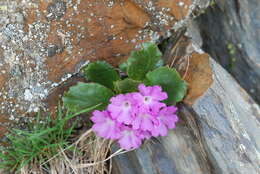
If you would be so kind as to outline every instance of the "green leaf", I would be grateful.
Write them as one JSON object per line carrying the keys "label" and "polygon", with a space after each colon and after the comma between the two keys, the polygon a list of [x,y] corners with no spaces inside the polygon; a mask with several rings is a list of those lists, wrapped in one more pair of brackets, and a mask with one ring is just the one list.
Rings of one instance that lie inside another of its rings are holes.
{"label": "green leaf", "polygon": [[102,103],[100,103],[96,105],[82,110],[72,115],[67,116],[69,117],[64,118],[65,121],[72,119],[70,118],[74,118],[74,117],[84,113],[87,113],[96,109],[101,106],[102,106]]}
{"label": "green leaf", "polygon": [[[128,59],[127,64],[126,62],[127,66],[127,73],[129,77],[135,80],[142,80],[144,79],[147,72],[154,70],[161,61],[162,54],[158,48],[154,43],[146,43],[142,44],[142,49],[138,51],[133,51]],[[126,66],[126,65],[120,65],[124,67]]]}
{"label": "green leaf", "polygon": [[85,77],[89,80],[103,85],[111,89],[113,89],[113,82],[119,80],[120,78],[120,77],[117,71],[109,64],[103,61],[98,61],[96,62],[90,63],[84,70]]}
{"label": "green leaf", "polygon": [[161,58],[156,64],[156,68],[161,67],[164,65],[164,62]]}
{"label": "green leaf", "polygon": [[125,62],[121,64],[120,63],[119,67],[122,72],[126,72],[127,70],[128,64],[129,63]]}
{"label": "green leaf", "polygon": [[109,89],[102,85],[95,83],[85,83],[79,82],[78,84],[72,87],[70,87],[69,91],[63,96],[63,100],[64,106],[73,112],[77,112],[87,108],[93,107],[101,103],[101,105],[96,109],[102,109],[106,107],[108,103],[110,98],[113,96],[113,92]]}
{"label": "green leaf", "polygon": [[160,67],[151,72],[147,73],[146,77],[147,79],[147,83],[150,85],[160,85],[165,92],[167,92],[168,96],[168,98],[165,102],[169,105],[171,104],[175,104],[183,99],[186,94],[187,90],[187,85],[185,81],[181,79],[181,78],[178,72],[174,69],[167,67]]}
{"label": "green leaf", "polygon": [[133,80],[129,78],[125,78],[127,79],[117,81],[115,82],[114,83],[115,91],[116,89],[117,93],[126,93],[133,92],[137,91],[138,87],[137,89],[138,85],[142,82],[134,80]]}

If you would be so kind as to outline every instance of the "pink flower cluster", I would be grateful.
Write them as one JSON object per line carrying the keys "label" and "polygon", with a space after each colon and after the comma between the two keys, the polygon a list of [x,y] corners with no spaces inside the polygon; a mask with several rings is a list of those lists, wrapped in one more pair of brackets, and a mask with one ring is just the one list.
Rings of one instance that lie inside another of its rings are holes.
{"label": "pink flower cluster", "polygon": [[124,94],[120,94],[110,99],[110,103],[107,108],[107,110],[101,111],[95,110],[91,119],[94,123],[93,128],[92,126],[93,131],[97,133],[97,135],[107,139],[112,139],[117,140],[121,147],[122,148],[127,150],[134,149],[140,146],[142,142],[142,140],[151,138],[152,136],[156,137],[161,135],[162,136],[166,136],[168,132],[168,129],[172,129],[175,128],[175,123],[179,120],[176,114],[177,108],[173,106],[165,106],[167,105],[161,101],[167,99],[167,93],[163,92],[161,86],[150,86],[146,87],[143,83],[138,86],[139,92],[136,92]]}

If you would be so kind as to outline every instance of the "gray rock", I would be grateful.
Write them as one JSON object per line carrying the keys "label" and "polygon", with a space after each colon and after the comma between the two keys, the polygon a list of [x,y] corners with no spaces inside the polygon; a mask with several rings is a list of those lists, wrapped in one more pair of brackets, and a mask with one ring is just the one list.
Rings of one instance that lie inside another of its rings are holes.
{"label": "gray rock", "polygon": [[54,1],[55,2],[49,4],[47,8],[48,13],[46,17],[49,21],[53,20],[57,19],[56,20],[61,18],[66,12],[66,3],[63,1],[58,0]]}
{"label": "gray rock", "polygon": [[52,57],[57,54],[61,53],[63,51],[63,47],[58,45],[49,45],[47,49],[47,55],[48,57]]}
{"label": "gray rock", "polygon": [[259,156],[260,152],[260,121],[260,108],[225,70],[213,60],[211,58],[211,63],[214,76],[214,82],[207,92],[200,98],[195,103],[192,107],[183,105],[180,110],[181,119],[185,121],[179,123],[176,130],[169,133],[168,136],[157,139],[157,141],[151,140],[140,149],[115,157],[113,162],[114,168],[114,174],[195,174],[260,174],[260,160]]}
{"label": "gray rock", "polygon": [[24,17],[22,13],[16,13],[15,16],[16,22],[19,23],[24,23]]}
{"label": "gray rock", "polygon": [[203,40],[203,49],[207,52],[233,75],[243,88],[245,88],[250,95],[260,104],[260,39],[260,0],[225,0],[223,1],[217,1],[202,15],[196,20]]}
{"label": "gray rock", "polygon": [[21,65],[16,64],[16,65],[13,66],[10,73],[11,73],[12,76],[18,76],[19,77],[23,75],[21,74],[23,74]]}
{"label": "gray rock", "polygon": [[214,82],[212,86],[205,95],[198,100],[192,108],[196,115],[195,117],[203,140],[203,145],[212,164],[216,173],[231,174],[231,173],[242,174],[251,174],[253,173],[260,174],[260,160],[259,156],[260,152],[260,121],[259,123],[260,115],[260,108],[236,82],[226,71],[212,60],[212,66],[214,73]]}

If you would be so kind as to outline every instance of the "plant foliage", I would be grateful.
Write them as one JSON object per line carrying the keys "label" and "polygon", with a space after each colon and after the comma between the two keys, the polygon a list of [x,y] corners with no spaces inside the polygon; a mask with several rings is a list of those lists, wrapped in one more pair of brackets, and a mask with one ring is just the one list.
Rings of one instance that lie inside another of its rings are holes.
{"label": "plant foliage", "polygon": [[68,147],[70,143],[69,140],[74,131],[75,123],[70,127],[66,126],[69,120],[74,117],[84,112],[88,112],[98,107],[98,105],[81,111],[75,114],[70,113],[65,111],[59,106],[55,120],[50,116],[52,115],[42,116],[39,112],[37,116],[37,120],[29,125],[27,130],[12,129],[9,135],[7,135],[9,145],[6,147],[1,147],[0,158],[0,171],[3,170],[7,173],[17,173],[22,168],[28,165],[32,162],[36,162],[40,165],[52,157],[59,153],[60,149],[64,149]]}
{"label": "plant foliage", "polygon": [[145,77],[146,73],[147,73],[152,70],[154,70],[161,61],[162,54],[156,45],[152,43],[146,43],[142,44],[142,49],[137,51],[132,51],[132,52],[125,66],[126,66],[127,71],[127,75],[131,78],[135,80],[143,80]]}
{"label": "plant foliage", "polygon": [[114,81],[114,86],[117,93],[126,93],[138,91],[137,90],[138,85],[142,82],[138,81],[128,78],[125,79],[116,81],[115,83]]}
{"label": "plant foliage", "polygon": [[173,68],[163,66],[162,54],[157,46],[153,43],[145,43],[141,45],[141,49],[136,51],[132,51],[130,56],[127,61],[123,63],[119,66],[120,70],[127,74],[124,78],[120,77],[116,69],[109,64],[103,61],[91,62],[84,70],[85,77],[92,83],[83,83],[81,82],[70,88],[68,92],[63,97],[64,105],[71,111],[75,112],[82,109],[87,108],[100,103],[103,104],[97,109],[102,109],[107,106],[111,97],[116,94],[132,92],[137,91],[138,84],[144,83],[148,85],[159,85],[168,93],[168,98],[165,102],[168,104],[175,104],[183,99],[187,91],[187,86],[186,81],[182,80],[178,72]]}
{"label": "plant foliage", "polygon": [[98,104],[101,104],[98,109],[102,109],[103,108],[108,104],[109,100],[114,94],[111,90],[100,84],[96,83],[85,83],[79,82],[77,85],[73,86],[69,89],[69,91],[64,94],[63,99],[64,106],[68,108],[70,111],[75,112],[87,108],[92,107]]}
{"label": "plant foliage", "polygon": [[183,99],[186,93],[187,89],[187,85],[185,81],[181,79],[180,75],[179,74],[175,69],[167,67],[162,67],[158,68],[153,71],[146,74],[147,82],[150,85],[158,85],[162,87],[163,91],[167,92],[168,96],[168,98],[165,102],[169,105],[171,104],[175,104]]}
{"label": "plant foliage", "polygon": [[113,82],[119,80],[120,78],[120,77],[117,71],[109,64],[103,61],[99,61],[91,63],[84,69],[84,72],[86,79],[90,80],[90,81],[98,83],[103,85],[111,89],[113,89]]}

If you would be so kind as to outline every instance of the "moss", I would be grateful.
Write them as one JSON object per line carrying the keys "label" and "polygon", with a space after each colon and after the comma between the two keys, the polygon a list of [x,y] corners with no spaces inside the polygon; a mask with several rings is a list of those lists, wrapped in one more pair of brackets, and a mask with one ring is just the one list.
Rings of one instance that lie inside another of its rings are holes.
{"label": "moss", "polygon": [[211,8],[212,7],[216,5],[216,1],[215,0],[211,0],[210,3]]}
{"label": "moss", "polygon": [[227,46],[229,57],[229,63],[228,67],[230,71],[231,70],[234,68],[236,61],[236,54],[237,50],[234,44],[232,43],[228,43]]}

